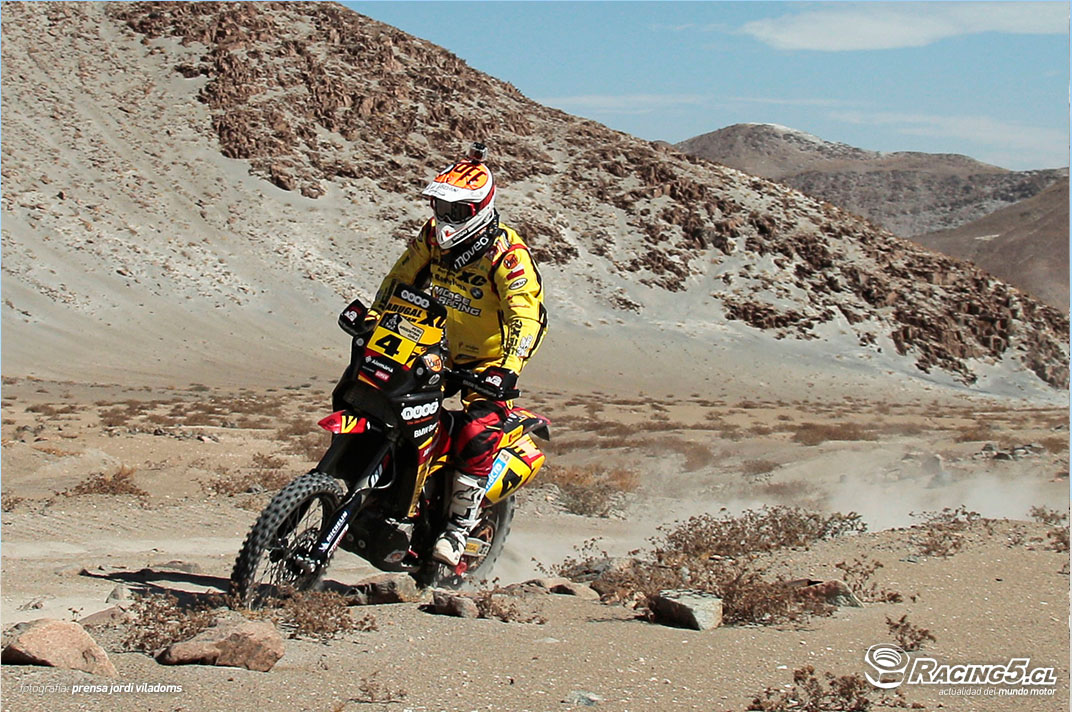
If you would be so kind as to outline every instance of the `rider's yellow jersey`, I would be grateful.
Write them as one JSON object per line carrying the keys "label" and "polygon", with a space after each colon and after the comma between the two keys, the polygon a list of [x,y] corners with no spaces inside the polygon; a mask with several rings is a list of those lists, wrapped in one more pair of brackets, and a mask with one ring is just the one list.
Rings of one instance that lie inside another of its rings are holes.
{"label": "rider's yellow jersey", "polygon": [[433,219],[428,221],[408,246],[384,280],[372,308],[382,310],[397,283],[408,284],[426,290],[447,308],[446,333],[452,362],[463,367],[496,365],[520,373],[525,362],[538,348],[545,332],[547,320],[541,278],[523,241],[513,229],[499,223],[497,231],[491,230],[449,251],[440,250],[434,239],[435,224]]}

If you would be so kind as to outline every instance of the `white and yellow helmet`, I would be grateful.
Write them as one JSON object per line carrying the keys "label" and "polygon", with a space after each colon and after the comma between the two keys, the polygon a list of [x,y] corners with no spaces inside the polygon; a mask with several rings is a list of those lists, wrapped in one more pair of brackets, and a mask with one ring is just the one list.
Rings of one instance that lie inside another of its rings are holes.
{"label": "white and yellow helmet", "polygon": [[483,144],[474,143],[467,158],[445,169],[422,191],[422,195],[429,197],[435,218],[435,237],[440,249],[449,250],[476,235],[495,219],[494,199],[495,187],[491,172],[483,163],[487,150]]}

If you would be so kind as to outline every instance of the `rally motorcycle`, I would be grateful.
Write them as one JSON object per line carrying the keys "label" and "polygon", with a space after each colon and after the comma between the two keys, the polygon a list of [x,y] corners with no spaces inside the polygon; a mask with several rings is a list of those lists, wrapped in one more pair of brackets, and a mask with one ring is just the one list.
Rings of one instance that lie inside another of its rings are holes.
{"label": "rally motorcycle", "polygon": [[450,414],[443,409],[444,398],[462,389],[493,399],[514,399],[519,392],[500,393],[483,383],[474,372],[448,368],[445,333],[446,309],[431,296],[409,285],[397,285],[381,314],[373,316],[359,300],[352,302],[339,317],[339,325],[352,337],[351,362],[333,393],[333,413],[318,423],[332,434],[331,444],[316,467],[279,490],[258,518],[246,538],[231,574],[231,591],[244,606],[259,607],[269,599],[316,587],[338,546],[361,557],[382,571],[410,573],[421,586],[459,587],[467,580],[486,579],[502,551],[514,513],[513,494],[536,475],[546,459],[531,436],[550,439],[547,418],[514,406],[501,426],[501,440],[481,506],[481,519],[470,534],[460,563],[454,568],[431,558],[434,542],[448,521],[453,479],[449,457]]}

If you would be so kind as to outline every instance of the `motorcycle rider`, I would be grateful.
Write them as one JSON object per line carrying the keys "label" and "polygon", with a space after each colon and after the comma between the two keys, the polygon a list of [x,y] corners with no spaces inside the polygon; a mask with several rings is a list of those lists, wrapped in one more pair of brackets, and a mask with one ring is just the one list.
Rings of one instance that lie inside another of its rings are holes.
{"label": "motorcycle rider", "polygon": [[499,398],[484,398],[467,389],[462,395],[463,411],[444,414],[449,420],[449,446],[455,473],[448,524],[434,544],[434,558],[455,567],[463,554],[468,535],[479,519],[479,508],[497,451],[502,423],[509,413],[509,397],[524,366],[542,342],[547,321],[540,275],[524,241],[514,230],[500,223],[494,200],[496,187],[491,173],[484,162],[488,151],[483,144],[474,142],[467,157],[441,171],[421,193],[428,198],[434,214],[411,241],[383,281],[372,307],[375,313],[382,310],[398,282],[425,289],[447,308],[446,331],[451,367],[477,371],[483,385],[497,391]]}

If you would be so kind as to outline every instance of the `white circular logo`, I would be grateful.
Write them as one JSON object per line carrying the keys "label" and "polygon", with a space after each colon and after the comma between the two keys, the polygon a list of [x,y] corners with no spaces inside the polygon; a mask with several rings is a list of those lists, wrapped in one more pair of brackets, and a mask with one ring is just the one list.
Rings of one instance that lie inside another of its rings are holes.
{"label": "white circular logo", "polygon": [[[882,689],[892,689],[901,685],[910,659],[906,652],[896,645],[881,643],[870,646],[865,655],[865,662],[877,672],[876,678],[872,678],[871,673],[865,673],[865,677],[873,685]],[[891,680],[887,676],[896,678]]]}

